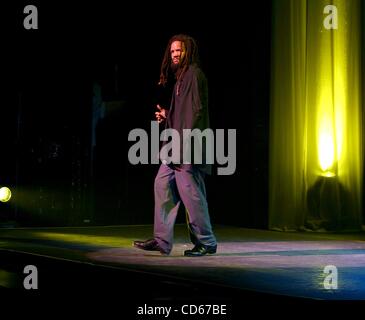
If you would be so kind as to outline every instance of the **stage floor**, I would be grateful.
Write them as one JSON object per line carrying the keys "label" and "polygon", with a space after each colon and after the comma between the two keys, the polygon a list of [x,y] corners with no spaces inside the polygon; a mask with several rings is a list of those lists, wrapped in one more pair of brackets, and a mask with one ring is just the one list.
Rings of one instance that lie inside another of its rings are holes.
{"label": "stage floor", "polygon": [[[136,285],[149,284],[156,287],[147,289],[156,297],[162,299],[184,294],[184,290],[175,289],[186,285],[189,292],[195,287],[206,287],[205,294],[209,293],[210,297],[223,298],[230,290],[236,294],[241,291],[288,298],[292,297],[302,299],[357,300],[365,300],[365,233],[347,234],[313,233],[289,233],[222,226],[216,226],[215,230],[218,242],[218,251],[216,255],[192,258],[183,256],[183,251],[191,247],[185,225],[175,225],[175,244],[171,256],[163,256],[156,252],[147,252],[132,247],[133,240],[142,240],[152,237],[152,225],[120,226],[67,228],[34,228],[0,229],[0,280],[0,287],[21,288],[21,279],[25,277],[21,272],[24,265],[40,263],[47,260],[47,270],[58,264],[64,266],[57,270],[57,277],[63,281],[68,277],[60,277],[61,272],[67,273],[74,289],[85,284],[74,280],[79,277],[72,277],[73,270],[83,268],[103,268],[104,274],[110,271],[114,276],[106,281],[118,283],[117,279],[126,284],[133,277],[155,279],[159,278],[176,290],[165,292],[149,279]],[[51,289],[53,281],[48,274],[43,280],[44,287]],[[333,266],[329,273],[325,273],[326,266]],[[333,287],[335,283],[335,271],[337,271],[337,288]],[[39,279],[42,279],[42,270],[39,270]],[[333,286],[327,289],[325,284]],[[197,295],[203,292],[198,290]]]}

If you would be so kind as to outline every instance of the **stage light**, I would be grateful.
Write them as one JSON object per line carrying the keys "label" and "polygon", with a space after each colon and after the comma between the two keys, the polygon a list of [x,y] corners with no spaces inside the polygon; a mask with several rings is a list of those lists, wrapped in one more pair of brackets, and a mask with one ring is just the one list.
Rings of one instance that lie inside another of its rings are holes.
{"label": "stage light", "polygon": [[[361,0],[336,0],[331,3],[337,7],[338,28],[328,29],[323,22],[327,16],[323,13],[328,1],[324,0],[308,1],[290,1],[274,0],[273,5],[271,65],[271,90],[269,150],[269,227],[284,230],[300,229],[303,223],[311,214],[346,230],[361,230],[363,182],[363,169],[364,147],[363,140],[364,120],[362,106],[364,81],[361,76],[362,47],[361,28]],[[314,212],[308,198],[315,199],[318,210]]]}
{"label": "stage light", "polygon": [[332,135],[327,133],[322,133],[319,140],[319,155],[320,165],[324,173],[325,172],[329,172],[334,162],[334,143]]}
{"label": "stage light", "polygon": [[6,202],[10,200],[12,193],[11,195],[11,191],[10,189],[6,187],[2,187],[1,189],[0,187],[0,201],[2,202]]}

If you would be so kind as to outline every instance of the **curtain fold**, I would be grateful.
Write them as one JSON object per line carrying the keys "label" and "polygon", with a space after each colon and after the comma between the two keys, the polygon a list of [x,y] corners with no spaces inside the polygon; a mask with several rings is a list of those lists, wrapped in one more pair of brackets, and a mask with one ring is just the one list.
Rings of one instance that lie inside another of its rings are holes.
{"label": "curtain fold", "polygon": [[[271,79],[269,193],[269,228],[276,230],[333,230],[340,231],[361,229],[362,214],[361,207],[363,166],[361,88],[361,0],[273,0],[272,39],[272,70]],[[324,23],[325,19],[333,23],[327,16],[337,13],[337,29],[327,29]],[[333,10],[329,13],[324,13],[324,8],[328,5],[332,5]]]}

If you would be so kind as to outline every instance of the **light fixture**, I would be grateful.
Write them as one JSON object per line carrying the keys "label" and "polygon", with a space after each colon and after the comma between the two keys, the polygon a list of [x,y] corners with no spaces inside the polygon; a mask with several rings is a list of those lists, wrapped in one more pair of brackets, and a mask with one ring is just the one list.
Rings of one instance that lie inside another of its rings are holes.
{"label": "light fixture", "polygon": [[12,194],[10,189],[7,187],[1,187],[0,190],[0,201],[2,202],[6,202],[10,200]]}

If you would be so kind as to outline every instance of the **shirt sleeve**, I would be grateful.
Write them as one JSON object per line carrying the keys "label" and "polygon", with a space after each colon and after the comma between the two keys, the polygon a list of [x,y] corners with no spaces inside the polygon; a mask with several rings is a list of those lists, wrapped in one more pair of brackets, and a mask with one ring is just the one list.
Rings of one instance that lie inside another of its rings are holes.
{"label": "shirt sleeve", "polygon": [[208,92],[207,81],[202,71],[198,69],[193,75],[192,84],[192,89],[193,111],[193,128],[200,127],[199,124],[200,121],[208,111]]}

